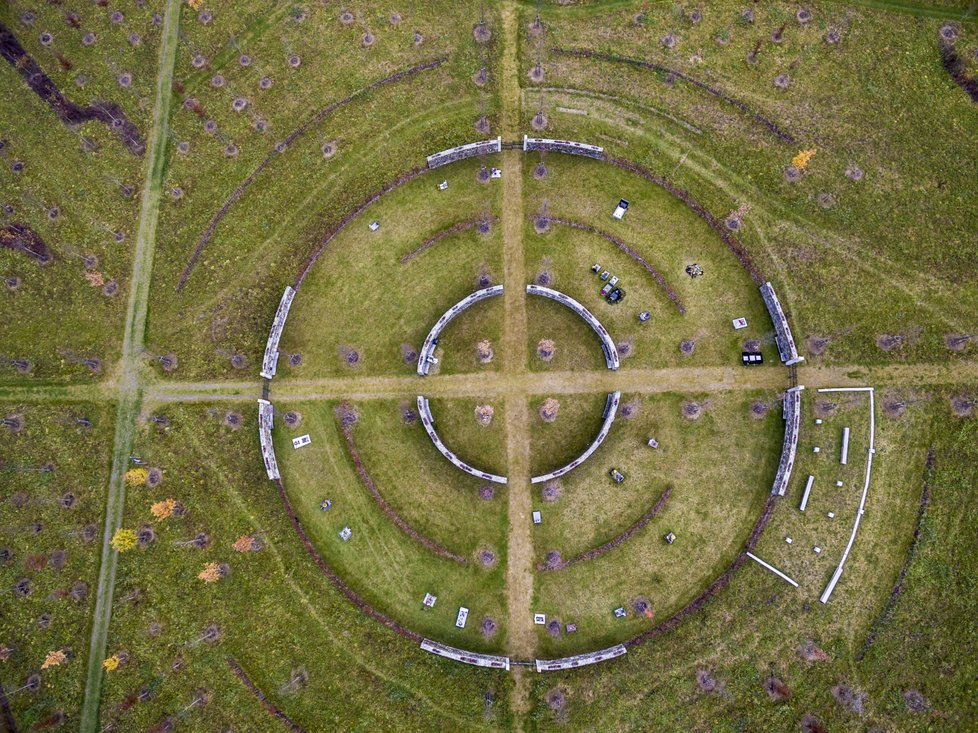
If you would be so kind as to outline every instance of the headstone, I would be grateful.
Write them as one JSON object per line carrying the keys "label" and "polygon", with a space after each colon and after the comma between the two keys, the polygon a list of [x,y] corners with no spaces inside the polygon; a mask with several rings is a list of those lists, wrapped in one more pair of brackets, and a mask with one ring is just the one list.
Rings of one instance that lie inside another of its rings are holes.
{"label": "headstone", "polygon": [[748,326],[748,322],[746,318],[740,317],[732,320],[734,330],[740,330]]}
{"label": "headstone", "polygon": [[627,613],[624,607],[619,607],[614,610],[614,614],[616,618],[622,618],[626,617]]}
{"label": "headstone", "polygon": [[464,628],[466,624],[469,609],[465,607],[460,607],[457,616],[456,627],[460,628]]}
{"label": "headstone", "polygon": [[297,449],[310,444],[311,442],[311,438],[309,434],[307,434],[293,439],[292,442],[294,449]]}
{"label": "headstone", "polygon": [[819,554],[821,553],[821,549],[819,546],[815,546],[814,548],[814,552],[817,554]]}
{"label": "headstone", "polygon": [[790,545],[793,541],[791,537],[790,536],[786,536],[785,538],[785,542]]}
{"label": "headstone", "polygon": [[376,231],[378,230],[380,226],[379,222],[375,220],[369,224],[369,229],[372,231]]}
{"label": "headstone", "polygon": [[542,524],[542,516],[540,511],[533,511],[532,516],[533,524]]}
{"label": "headstone", "polygon": [[339,533],[340,538],[344,541],[347,541],[352,535],[352,530],[348,527],[344,527]]}
{"label": "headstone", "polygon": [[534,623],[537,625],[546,625],[546,618],[545,614],[536,613],[534,616]]}
{"label": "headstone", "polygon": [[445,190],[448,188],[448,184],[447,180],[445,180],[438,185],[439,190]]}
{"label": "headstone", "polygon": [[433,608],[438,598],[430,593],[426,593],[426,594],[423,600],[423,605],[427,608]]}

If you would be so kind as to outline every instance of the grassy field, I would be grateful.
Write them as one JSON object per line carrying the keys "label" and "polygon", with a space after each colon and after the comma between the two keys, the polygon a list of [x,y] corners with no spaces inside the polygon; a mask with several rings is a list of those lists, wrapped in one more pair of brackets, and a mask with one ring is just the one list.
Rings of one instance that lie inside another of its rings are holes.
{"label": "grassy field", "polygon": [[[505,727],[508,714],[504,704],[486,710],[485,691],[504,700],[509,683],[506,677],[421,658],[422,652],[356,611],[315,568],[291,529],[273,485],[260,473],[253,430],[234,430],[223,424],[227,410],[237,411],[252,425],[257,416],[252,406],[207,405],[167,408],[168,428],[147,425],[137,439],[138,454],[165,473],[158,488],[136,487],[127,495],[126,527],[152,526],[156,541],[121,556],[109,653],[127,653],[127,662],[106,676],[101,722],[131,729],[146,729],[169,717],[192,730],[232,727],[272,731],[275,723],[231,673],[226,661],[230,655],[240,663],[258,687],[296,722],[310,730],[332,725],[351,730],[425,725],[437,720],[450,728]],[[333,527],[335,514],[351,516],[345,493],[318,485],[314,499],[327,490],[334,497],[333,515],[320,515],[319,508],[301,503],[302,482],[293,479],[296,507],[310,533],[322,541],[322,552],[339,571],[344,560]],[[169,497],[181,502],[185,515],[155,522],[149,505]],[[370,534],[368,509],[358,510],[350,549],[365,550]],[[452,599],[445,594],[430,614],[435,625],[455,628]],[[197,578],[207,562],[227,563],[228,575],[212,585]],[[231,547],[242,536],[259,538],[261,550],[239,553]],[[207,533],[207,547],[177,546],[201,533]],[[447,681],[455,692],[450,701],[432,693]],[[363,493],[351,471],[344,479],[354,493]],[[313,430],[318,416],[306,412],[303,419],[305,428]],[[220,630],[216,640],[205,632],[214,625]],[[190,706],[203,689],[206,702]],[[311,451],[323,443],[317,431]],[[141,690],[149,689],[148,700],[137,699]],[[389,547],[395,551],[400,541],[391,537]]]}
{"label": "grassy field", "polygon": [[[6,381],[49,380],[90,380],[110,369],[119,354],[114,335],[121,331],[129,277],[130,249],[135,236],[144,159],[129,152],[107,125],[93,120],[72,128],[62,124],[50,107],[29,89],[22,78],[5,60],[0,75],[0,101],[7,110],[0,128],[2,164],[0,202],[3,206],[2,226],[17,224],[31,228],[42,238],[55,259],[43,267],[23,253],[0,247],[0,274],[6,284],[0,297],[6,317],[0,324],[0,379]],[[145,140],[149,136],[162,27],[154,23],[158,2],[126,9],[120,22],[112,21],[113,9],[96,6],[72,9],[78,28],[66,23],[66,9],[48,4],[10,3],[0,8],[0,22],[9,28],[67,99],[83,106],[96,99],[117,103]],[[52,36],[48,46],[41,43],[45,32]],[[87,46],[84,41],[90,33],[95,40]],[[55,320],[61,328],[46,327]],[[13,361],[30,362],[19,368]]]}
{"label": "grassy field", "polygon": [[[563,569],[538,574],[535,602],[540,611],[578,625],[578,632],[555,639],[541,629],[541,646],[545,655],[560,656],[610,645],[630,637],[665,618],[689,601],[727,566],[740,549],[769,492],[783,432],[776,395],[658,395],[638,400],[626,394],[621,399],[632,415],[617,419],[608,438],[587,463],[563,479],[563,495],[551,506],[546,506],[546,522],[536,529],[536,545],[542,564],[546,552],[557,549],[564,561],[615,539],[647,512],[670,485],[673,491],[659,514],[637,534],[601,556]],[[703,405],[703,413],[694,421],[682,416],[682,405],[691,399]],[[761,420],[750,417],[750,405],[756,400],[766,401],[773,406]],[[632,609],[635,599],[645,599],[653,612],[653,620]],[[607,474],[612,465],[627,477],[621,485],[615,485]],[[614,618],[613,609],[625,605],[629,615],[624,619]],[[679,538],[671,546],[662,537],[671,530]],[[658,450],[647,447],[649,436],[660,441]]]}
{"label": "grassy field", "polygon": [[[301,431],[277,430],[276,443],[283,479],[298,514],[326,561],[367,601],[421,633],[470,648],[497,650],[505,639],[503,585],[505,554],[505,506],[500,497],[485,502],[478,497],[479,481],[462,473],[438,454],[419,423],[404,427],[395,404],[374,402],[355,406],[362,419],[352,430],[365,467],[383,497],[411,528],[466,560],[464,564],[438,556],[397,528],[378,506],[357,475],[331,403],[296,405],[303,416]],[[484,614],[493,618],[500,629],[492,639],[483,639],[478,627]],[[454,617],[460,604],[469,607],[473,616],[465,630],[455,629]],[[296,452],[290,445],[292,434],[310,434],[313,444]],[[497,561],[485,568],[475,555],[481,549],[491,550]],[[428,592],[440,597],[435,609],[426,610],[420,602]],[[337,533],[350,526],[354,536],[343,543]],[[327,512],[320,511],[320,501],[330,498],[334,506]]]}
{"label": "grassy field", "polygon": [[[446,235],[406,263],[401,260],[435,237],[459,223],[498,216],[500,186],[476,182],[477,161],[449,167],[442,175],[423,176],[377,203],[339,235],[316,264],[295,301],[282,342],[282,353],[301,353],[303,364],[292,370],[282,358],[282,376],[311,377],[358,374],[415,374],[417,359],[406,361],[405,352],[417,352],[428,332],[446,310],[480,286],[479,280],[484,274],[493,285],[501,280],[501,232],[497,224],[486,235],[472,229]],[[478,303],[449,324],[440,340],[439,355],[443,360],[436,370],[441,373],[495,369],[501,357],[497,355],[490,364],[479,364],[475,351],[478,341],[488,339],[498,351],[501,347],[501,303],[498,297]],[[351,369],[343,354],[353,348],[362,359]],[[367,225],[376,220],[382,224],[378,231],[370,232]],[[450,188],[439,192],[436,184],[447,179]],[[362,313],[371,313],[370,321],[364,321]]]}
{"label": "grassy field", "polygon": [[[147,144],[155,124],[163,144],[134,155],[104,122],[67,126],[18,72],[28,65],[5,32],[0,72],[0,230],[30,226],[54,254],[46,266],[5,245],[0,259],[0,728],[167,732],[284,729],[232,670],[236,663],[271,704],[304,730],[970,731],[978,714],[974,642],[978,629],[976,284],[977,117],[967,87],[978,75],[978,17],[965,2],[650,3],[645,0],[406,0],[396,4],[234,3],[14,3],[0,7],[0,20],[71,105],[117,104]],[[800,583],[796,589],[749,559],[684,622],[609,663],[562,674],[499,673],[438,659],[357,608],[316,563],[287,514],[286,502],[322,560],[362,601],[413,632],[473,651],[549,659],[625,641],[679,612],[732,565],[768,498],[782,442],[781,392],[794,378],[806,385],[795,473],[753,551]],[[594,333],[572,312],[544,299],[493,298],[462,314],[442,333],[431,377],[418,378],[413,354],[443,312],[478,287],[503,283],[509,295],[543,281],[584,303],[607,328],[624,355],[619,373],[607,371]],[[598,431],[606,392],[623,388],[622,413],[596,454],[554,486],[492,485],[464,474],[439,455],[415,415],[417,394],[428,395],[441,439],[467,463],[502,475],[547,472],[578,455]],[[601,144],[609,161],[511,151],[422,173],[428,153],[503,133],[507,143],[525,133]],[[866,395],[817,393],[835,383],[876,386],[876,451],[866,507],[845,571],[828,604],[817,600],[850,539],[862,491],[870,423]],[[756,279],[775,283],[805,362],[789,376],[781,366]],[[284,329],[277,379],[262,385],[257,374],[276,303],[316,255]],[[274,439],[287,502],[261,467],[255,401],[264,390],[276,409]],[[138,533],[137,547],[98,558],[125,495],[122,527]],[[618,307],[602,300],[593,263],[617,276],[628,296]],[[149,484],[118,480],[139,459],[154,470]],[[757,347],[767,365],[742,370],[738,352]],[[837,463],[841,427],[852,427],[849,465]],[[532,624],[530,610],[561,621],[560,633]],[[942,63],[942,49],[960,57],[957,82]],[[116,668],[99,673],[103,632]],[[504,167],[502,180],[478,181],[482,165]],[[816,477],[807,511],[798,510],[807,475]],[[561,403],[555,422],[539,417],[548,398]],[[620,197],[632,204],[621,222],[609,216]],[[625,534],[665,496],[660,511],[641,528]],[[489,426],[474,419],[483,405],[494,408]],[[465,629],[454,626],[461,605],[471,609]],[[42,669],[47,654],[61,649],[66,659]],[[544,340],[554,341],[551,361],[537,355]],[[308,433],[312,445],[293,450],[291,439]]]}
{"label": "grassy field", "polygon": [[[0,504],[0,587],[0,646],[2,650],[2,683],[15,719],[26,727],[52,720],[60,710],[68,726],[76,726],[81,701],[98,563],[112,430],[111,405],[84,403],[65,405],[37,403],[3,403],[0,412],[11,425],[0,428],[0,482],[3,488]],[[41,670],[47,654],[62,650],[68,658],[61,664]]]}

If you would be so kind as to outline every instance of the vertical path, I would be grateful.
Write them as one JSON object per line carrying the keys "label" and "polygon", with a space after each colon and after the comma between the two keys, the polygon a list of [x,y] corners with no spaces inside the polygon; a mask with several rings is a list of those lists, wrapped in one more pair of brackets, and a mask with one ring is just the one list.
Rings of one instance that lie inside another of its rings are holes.
{"label": "vertical path", "polygon": [[[507,397],[506,406],[509,518],[507,565],[507,586],[509,654],[517,659],[533,659],[537,634],[532,623],[533,559],[529,457],[528,405],[527,396],[515,390]],[[505,151],[502,156],[503,183],[502,224],[504,244],[503,256],[504,298],[503,368],[504,375],[516,377],[526,372],[527,334],[523,240],[524,223],[522,193],[523,155],[518,151]],[[502,27],[502,54],[499,75],[502,106],[500,123],[505,141],[519,139],[520,102],[518,13],[514,1],[500,4]],[[515,685],[511,700],[516,730],[522,730],[529,708],[530,671],[517,666],[514,670]]]}
{"label": "vertical path", "polygon": [[105,654],[111,613],[118,554],[110,545],[111,537],[122,522],[125,496],[124,474],[127,468],[142,399],[139,368],[144,337],[167,139],[166,133],[172,98],[172,82],[176,53],[181,0],[168,0],[162,41],[154,117],[142,194],[141,211],[136,240],[122,348],[118,369],[117,408],[111,469],[108,487],[101,559],[87,666],[87,674],[79,725],[79,733],[95,733],[99,728],[99,707],[103,674],[102,664]]}

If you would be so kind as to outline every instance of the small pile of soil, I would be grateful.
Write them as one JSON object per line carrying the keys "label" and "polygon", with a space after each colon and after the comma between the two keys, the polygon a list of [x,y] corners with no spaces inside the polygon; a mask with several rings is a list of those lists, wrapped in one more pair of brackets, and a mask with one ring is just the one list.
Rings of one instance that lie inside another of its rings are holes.
{"label": "small pile of soil", "polygon": [[785,168],[784,175],[785,180],[790,183],[795,183],[801,180],[801,173],[800,169],[795,166],[789,166]]}
{"label": "small pile of soil", "polygon": [[481,69],[473,74],[472,79],[473,83],[480,87],[484,86],[488,80],[488,72],[485,66],[481,68]]}
{"label": "small pile of soil", "polygon": [[301,353],[297,352],[288,355],[288,364],[292,367],[297,367],[301,365],[303,361],[303,357]]}
{"label": "small pile of soil", "polygon": [[358,350],[350,346],[339,346],[339,355],[343,362],[348,366],[354,367],[359,364],[361,358]]}
{"label": "small pile of soil", "polygon": [[708,693],[720,692],[723,687],[722,683],[708,670],[704,668],[699,668],[696,672],[696,682],[701,692]]}
{"label": "small pile of soil", "polygon": [[546,627],[548,633],[552,638],[559,639],[561,636],[562,625],[560,619],[553,619],[548,622]]}
{"label": "small pile of soil", "polygon": [[921,692],[915,689],[907,689],[902,694],[908,710],[915,713],[927,712],[929,709],[929,705],[926,699]]}
{"label": "small pile of soil", "polygon": [[357,423],[359,419],[359,415],[355,408],[348,403],[342,403],[336,407],[335,413],[340,422],[342,427],[351,427]]}
{"label": "small pile of soil", "polygon": [[898,334],[883,334],[877,337],[876,342],[878,348],[887,352],[890,352],[902,347],[905,342],[905,336]]}
{"label": "small pile of soil", "polygon": [[321,147],[321,151],[325,159],[329,159],[335,156],[337,151],[338,147],[337,141],[334,140],[325,142]]}
{"label": "small pile of soil", "polygon": [[626,339],[616,345],[618,353],[621,358],[629,358],[633,353],[633,339]]}
{"label": "small pile of soil", "polygon": [[541,111],[534,116],[531,121],[531,127],[536,131],[542,131],[546,129],[548,122],[547,116]]}
{"label": "small pile of soil", "polygon": [[401,410],[401,418],[404,424],[408,425],[412,425],[416,422],[417,418],[417,414],[414,409],[404,406]]}
{"label": "small pile of soil", "polygon": [[178,367],[179,361],[177,355],[172,352],[159,357],[159,361],[164,371],[169,373],[174,371]]}
{"label": "small pile of soil", "polygon": [[495,635],[498,628],[498,625],[493,618],[486,616],[483,619],[480,625],[480,630],[484,637],[488,639]]}
{"label": "small pile of soil", "polygon": [[660,39],[660,43],[664,48],[668,49],[672,49],[676,46],[677,40],[675,35],[671,33],[668,33]]}
{"label": "small pile of soil", "polygon": [[813,640],[805,639],[799,646],[797,650],[798,656],[803,660],[809,662],[822,662],[830,660],[830,656],[815,644]]}
{"label": "small pile of soil", "polygon": [[534,229],[537,234],[543,234],[549,231],[549,218],[545,215],[541,215],[534,217]]}
{"label": "small pile of soil", "polygon": [[491,128],[487,115],[481,115],[475,123],[474,127],[476,132],[480,134],[489,134]]}
{"label": "small pile of soil", "polygon": [[480,487],[479,492],[479,497],[481,500],[488,501],[493,499],[495,495],[495,487],[491,484],[487,484]]}
{"label": "small pile of soil", "polygon": [[748,351],[759,351],[761,347],[761,341],[757,339],[748,339],[743,342],[743,350]]}
{"label": "small pile of soil", "polygon": [[804,25],[812,20],[812,15],[810,11],[804,8],[799,8],[796,14],[796,19],[800,24]]}
{"label": "small pile of soil", "polygon": [[480,364],[487,364],[491,362],[494,356],[494,352],[491,343],[488,339],[482,339],[476,346],[476,355]]}
{"label": "small pile of soil", "polygon": [[491,229],[491,221],[487,218],[482,218],[477,222],[476,227],[477,232],[482,235],[486,235],[490,233]]}
{"label": "small pile of soil", "polygon": [[375,44],[376,40],[375,35],[368,31],[362,37],[361,43],[363,48],[367,48],[371,47]]}
{"label": "small pile of soil", "polygon": [[818,203],[821,208],[826,210],[834,208],[836,204],[836,199],[833,194],[826,192],[821,192],[817,198]]}
{"label": "small pile of soil", "polygon": [[493,284],[494,278],[487,266],[482,264],[476,277],[476,286],[481,289],[489,287]]}
{"label": "small pile of soil", "polygon": [[476,175],[477,181],[481,183],[488,183],[490,180],[490,173],[487,167],[483,165],[479,170]]}
{"label": "small pile of soil", "polygon": [[407,364],[412,364],[418,360],[418,350],[410,344],[404,343],[401,346],[401,350],[402,360]]}
{"label": "small pile of soil", "polygon": [[555,344],[553,340],[549,339],[541,339],[538,343],[536,352],[538,357],[545,362],[549,362],[555,357]]}
{"label": "small pile of soil", "polygon": [[547,398],[539,408],[539,416],[544,422],[551,423],[555,421],[558,415],[560,405],[559,401],[553,398]]}
{"label": "small pile of soil", "polygon": [[355,20],[354,14],[347,10],[344,10],[339,17],[340,22],[344,25],[348,26],[353,24]]}
{"label": "small pile of soil", "polygon": [[680,342],[679,348],[680,352],[685,356],[689,356],[693,354],[695,350],[695,340],[687,339]]}
{"label": "small pile of soil", "polygon": [[301,60],[300,56],[296,54],[293,54],[288,57],[288,63],[291,68],[298,68],[301,64]]}
{"label": "small pile of soil", "polygon": [[538,14],[534,19],[528,26],[528,30],[529,34],[533,37],[539,36],[543,30],[543,25]]}
{"label": "small pile of soil", "polygon": [[841,683],[832,688],[831,692],[836,701],[843,707],[855,713],[860,714],[863,712],[864,705],[867,695],[863,692],[856,692],[851,686]]}
{"label": "small pile of soil", "polygon": [[488,426],[491,424],[494,413],[494,408],[490,405],[477,405],[475,409],[475,418],[478,424],[484,427]]}
{"label": "small pile of soil", "polygon": [[561,688],[554,688],[545,693],[545,699],[546,703],[550,709],[558,713],[566,708],[566,696],[564,692]]}
{"label": "small pile of soil", "polygon": [[864,171],[859,167],[855,165],[849,165],[846,170],[845,174],[848,179],[852,181],[857,182],[862,180],[864,176]]}
{"label": "small pile of soil", "polygon": [[241,369],[247,366],[247,359],[245,355],[239,353],[231,356],[230,359],[231,366],[236,369]]}
{"label": "small pile of soil", "polygon": [[550,550],[545,555],[544,561],[547,568],[552,569],[559,567],[562,563],[562,557],[560,552],[556,550]]}
{"label": "small pile of soil", "polygon": [[784,701],[790,699],[792,694],[790,690],[783,681],[773,676],[771,676],[764,680],[763,686],[769,697],[772,701],[777,702]]}
{"label": "small pile of soil", "polygon": [[473,35],[476,41],[481,44],[487,43],[491,38],[492,35],[487,23],[484,20],[474,26],[473,31]]}
{"label": "small pile of soil", "polygon": [[414,32],[413,41],[415,46],[420,46],[424,41],[424,36],[419,31],[415,30]]}
{"label": "small pile of soil", "polygon": [[67,561],[66,552],[60,548],[51,552],[50,561],[51,567],[57,570],[63,569]]}
{"label": "small pile of soil", "polygon": [[959,352],[964,350],[975,337],[970,334],[949,333],[944,336],[944,341],[947,348],[952,351]]}
{"label": "small pile of soil", "polygon": [[145,547],[156,541],[156,535],[153,527],[147,524],[143,524],[137,532],[137,544],[141,547]]}
{"label": "small pile of soil", "polygon": [[301,422],[302,418],[301,413],[293,410],[286,412],[283,416],[283,420],[288,427],[293,428],[297,427]]}
{"label": "small pile of soil", "polygon": [[476,556],[478,563],[485,568],[492,568],[496,566],[498,561],[497,554],[492,550],[487,548],[483,548],[477,551]]}
{"label": "small pile of soil", "polygon": [[698,419],[702,413],[702,408],[698,403],[691,401],[687,401],[683,403],[681,410],[683,417],[692,420]]}
{"label": "small pile of soil", "polygon": [[651,610],[651,605],[647,598],[642,597],[638,597],[633,600],[631,604],[634,611],[637,615],[645,615]]}
{"label": "small pile of soil", "polygon": [[530,80],[535,83],[542,83],[545,77],[544,71],[542,66],[540,63],[536,63],[532,68],[528,74]]}
{"label": "small pile of soil", "polygon": [[534,179],[539,180],[545,179],[548,174],[548,170],[545,165],[541,162],[534,167],[533,174]]}
{"label": "small pile of soil", "polygon": [[562,482],[558,479],[553,479],[545,483],[541,491],[541,497],[544,502],[549,503],[554,503],[560,498],[563,492]]}
{"label": "small pile of soil", "polygon": [[801,719],[799,723],[799,727],[802,733],[828,733],[828,730],[820,720],[810,713],[806,713]]}
{"label": "small pile of soil", "polygon": [[769,404],[762,400],[754,400],[750,406],[750,414],[753,419],[762,419],[766,414],[769,408]]}
{"label": "small pile of soil", "polygon": [[59,500],[59,505],[64,509],[69,509],[76,504],[76,497],[73,493],[69,491],[62,495]]}
{"label": "small pile of soil", "polygon": [[223,425],[232,429],[235,430],[239,429],[243,424],[243,417],[240,413],[233,411],[228,411],[224,416],[223,421]]}
{"label": "small pile of soil", "polygon": [[787,89],[790,85],[791,80],[789,74],[778,74],[774,79],[774,85],[779,89]]}
{"label": "small pile of soil", "polygon": [[839,43],[841,39],[841,31],[837,28],[830,28],[825,35],[825,41],[831,45],[835,45]]}

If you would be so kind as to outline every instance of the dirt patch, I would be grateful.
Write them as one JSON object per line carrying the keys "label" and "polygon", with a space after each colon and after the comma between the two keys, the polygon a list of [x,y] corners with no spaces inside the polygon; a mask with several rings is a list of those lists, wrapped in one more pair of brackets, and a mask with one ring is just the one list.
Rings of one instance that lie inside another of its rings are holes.
{"label": "dirt patch", "polygon": [[750,406],[750,416],[754,419],[762,419],[767,413],[769,409],[769,404],[762,400],[754,400]]}
{"label": "dirt patch", "polygon": [[538,84],[543,82],[545,77],[544,69],[540,63],[536,63],[531,69],[528,74],[528,78],[533,82]]}
{"label": "dirt patch", "polygon": [[484,501],[492,500],[495,496],[495,487],[491,484],[487,484],[480,487],[479,492],[479,498]]}
{"label": "dirt patch", "polygon": [[555,618],[548,621],[546,628],[548,633],[552,638],[557,639],[561,638],[562,625],[560,619]]}
{"label": "dirt patch", "polygon": [[927,712],[930,707],[926,699],[922,693],[914,688],[903,691],[902,695],[906,704],[908,711],[915,713],[920,713]]}
{"label": "dirt patch", "polygon": [[487,616],[483,618],[480,624],[480,631],[484,637],[488,639],[494,636],[498,629],[498,623],[491,617]]}
{"label": "dirt patch", "polygon": [[885,393],[881,402],[884,415],[893,419],[900,419],[906,412],[910,401],[902,398],[891,392]]}
{"label": "dirt patch", "polygon": [[632,419],[639,413],[641,406],[641,401],[639,398],[635,398],[621,406],[620,416],[625,419]]}
{"label": "dirt patch", "polygon": [[902,334],[881,334],[876,339],[876,343],[877,347],[886,352],[890,352],[895,351],[903,347],[906,342],[906,337]]}
{"label": "dirt patch", "polygon": [[962,418],[972,416],[978,404],[978,399],[967,395],[957,395],[950,398],[951,406],[954,416]]}
{"label": "dirt patch", "polygon": [[823,399],[817,399],[815,403],[815,416],[821,418],[832,417],[838,411],[839,407],[838,403]]}
{"label": "dirt patch", "polygon": [[300,412],[295,410],[285,412],[282,419],[289,428],[296,428],[302,423],[302,416]]}
{"label": "dirt patch", "polygon": [[488,72],[486,67],[481,67],[479,71],[475,72],[472,77],[473,83],[482,88],[488,81]]}
{"label": "dirt patch", "polygon": [[483,289],[492,286],[495,281],[493,274],[485,263],[482,263],[479,268],[475,281],[477,287]]}
{"label": "dirt patch", "polygon": [[561,554],[558,550],[549,550],[544,557],[544,562],[541,569],[552,570],[560,568],[563,564],[563,560]]}
{"label": "dirt patch", "polygon": [[942,27],[940,35],[940,56],[943,67],[951,78],[962,90],[966,92],[973,102],[978,103],[978,75],[967,75],[966,66],[964,61],[958,53],[954,44],[957,33],[953,26],[947,25]]}
{"label": "dirt patch", "polygon": [[487,364],[492,362],[494,355],[494,351],[491,342],[487,339],[483,339],[478,342],[475,348],[476,356],[480,364]]}
{"label": "dirt patch", "polygon": [[355,407],[345,402],[338,405],[335,409],[335,413],[340,422],[342,428],[349,428],[357,424],[359,420],[359,414]]}
{"label": "dirt patch", "polygon": [[806,639],[801,642],[797,649],[797,654],[803,661],[810,662],[825,662],[831,659],[830,655],[816,645],[814,641],[810,639]]}
{"label": "dirt patch", "polygon": [[636,615],[645,616],[651,619],[654,615],[650,601],[646,597],[640,596],[632,600],[630,605]]}
{"label": "dirt patch", "polygon": [[949,350],[956,352],[960,352],[966,349],[971,341],[975,339],[975,335],[971,334],[950,333],[944,335],[944,343]]}
{"label": "dirt patch", "polygon": [[531,119],[531,127],[536,131],[541,131],[545,130],[548,124],[548,118],[541,110]]}
{"label": "dirt patch", "polygon": [[484,165],[479,168],[476,174],[476,178],[479,183],[487,184],[491,178],[489,169]]}
{"label": "dirt patch", "polygon": [[494,409],[491,405],[485,404],[477,405],[474,410],[476,422],[481,426],[486,427],[490,425],[492,421],[494,413]]}
{"label": "dirt patch", "polygon": [[558,479],[553,479],[550,481],[546,482],[541,490],[541,498],[546,503],[554,503],[563,495],[563,483]]}
{"label": "dirt patch", "polygon": [[[22,252],[40,264],[45,265],[51,263],[55,257],[39,234],[26,224],[15,222],[0,229],[0,247]],[[8,288],[15,289],[11,287],[8,282]]]}
{"label": "dirt patch", "polygon": [[565,691],[561,688],[553,688],[545,693],[545,702],[550,709],[555,712],[563,712],[566,708],[567,703]]}
{"label": "dirt patch", "polygon": [[485,115],[481,115],[475,123],[474,127],[476,132],[480,134],[487,135],[490,133],[491,126],[488,117]]}
{"label": "dirt patch", "polygon": [[233,430],[237,430],[241,428],[244,422],[243,416],[239,412],[233,411],[229,411],[225,413],[222,423],[225,427],[231,428]]}
{"label": "dirt patch", "polygon": [[404,343],[400,346],[402,359],[407,364],[414,364],[418,358],[418,352],[417,348],[410,344]]}
{"label": "dirt patch", "polygon": [[705,403],[701,404],[694,401],[684,401],[681,407],[681,413],[684,418],[691,420],[699,419],[705,410]]}
{"label": "dirt patch", "polygon": [[714,694],[724,697],[730,697],[730,693],[727,690],[725,684],[716,677],[710,670],[703,668],[699,668],[696,672],[696,679],[697,685],[700,691],[705,694]]}
{"label": "dirt patch", "polygon": [[476,41],[481,44],[485,44],[491,39],[492,35],[491,31],[485,20],[483,20],[473,27],[473,36]]}
{"label": "dirt patch", "polygon": [[475,557],[479,565],[484,568],[494,568],[498,563],[498,555],[490,548],[482,547],[475,553]]}
{"label": "dirt patch", "polygon": [[545,362],[550,362],[554,358],[556,349],[554,340],[548,339],[541,339],[538,343],[536,351],[538,358]]}
{"label": "dirt patch", "polygon": [[680,342],[679,347],[680,352],[685,356],[690,356],[694,353],[696,344],[695,340],[689,339],[685,339]]}
{"label": "dirt patch", "polygon": [[817,356],[824,353],[831,340],[829,336],[823,336],[811,335],[806,338],[805,342],[807,351],[812,355]]}
{"label": "dirt patch", "polygon": [[539,408],[539,416],[544,422],[551,423],[557,419],[560,407],[559,401],[553,398],[547,398]]}
{"label": "dirt patch", "polygon": [[831,691],[833,698],[844,708],[854,713],[862,714],[867,696],[865,692],[861,692],[854,690],[849,684],[841,683],[833,687]]}
{"label": "dirt patch", "polygon": [[175,371],[179,364],[179,359],[175,353],[171,352],[158,357],[158,360],[162,367],[164,372],[171,373]]}
{"label": "dirt patch", "polygon": [[534,179],[539,180],[545,179],[548,175],[548,170],[544,163],[541,162],[534,167],[533,174]]}
{"label": "dirt patch", "polygon": [[764,680],[763,686],[770,699],[775,702],[787,701],[792,695],[791,691],[783,681],[773,676],[771,676]]}
{"label": "dirt patch", "polygon": [[806,713],[799,721],[799,727],[802,733],[829,733],[828,729],[820,720],[810,713]]}
{"label": "dirt patch", "polygon": [[355,368],[361,363],[361,356],[359,350],[352,346],[346,345],[340,345],[338,348],[338,354],[343,363],[350,367]]}

